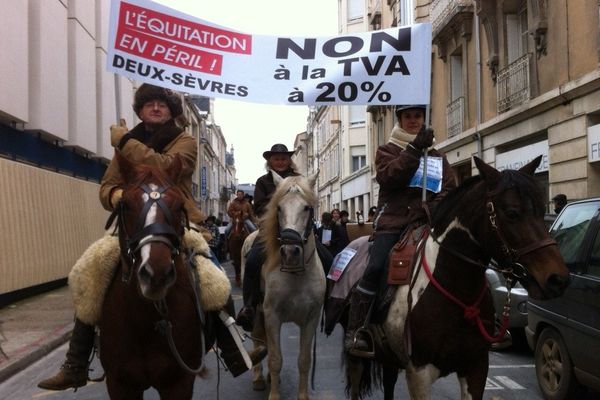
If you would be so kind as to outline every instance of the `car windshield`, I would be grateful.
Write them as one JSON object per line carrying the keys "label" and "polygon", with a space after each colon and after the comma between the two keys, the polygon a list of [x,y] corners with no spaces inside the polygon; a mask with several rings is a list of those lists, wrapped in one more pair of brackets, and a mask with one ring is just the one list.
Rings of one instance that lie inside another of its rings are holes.
{"label": "car windshield", "polygon": [[558,223],[554,225],[550,231],[550,236],[555,239],[566,264],[574,262],[576,258],[576,253],[585,234],[588,226],[591,220],[597,212],[600,206],[600,202],[588,202],[579,204],[572,204],[563,212]]}

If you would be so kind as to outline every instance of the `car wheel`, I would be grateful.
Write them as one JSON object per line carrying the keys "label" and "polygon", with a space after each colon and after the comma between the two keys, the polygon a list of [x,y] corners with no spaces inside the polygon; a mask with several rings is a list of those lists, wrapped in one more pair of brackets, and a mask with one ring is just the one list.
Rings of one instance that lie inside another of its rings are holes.
{"label": "car wheel", "polygon": [[545,328],[542,332],[538,339],[534,354],[537,379],[544,398],[548,400],[556,400],[573,399],[581,390],[581,386],[577,381],[574,375],[572,363],[566,347],[562,338],[558,332],[551,328]]}

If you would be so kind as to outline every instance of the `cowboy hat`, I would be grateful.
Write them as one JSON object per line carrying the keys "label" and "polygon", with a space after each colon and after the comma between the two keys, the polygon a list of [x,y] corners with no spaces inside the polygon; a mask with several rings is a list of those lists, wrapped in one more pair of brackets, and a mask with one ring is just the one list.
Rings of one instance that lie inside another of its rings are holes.
{"label": "cowboy hat", "polygon": [[275,144],[271,147],[270,151],[267,151],[263,152],[263,158],[267,159],[274,154],[286,154],[290,156],[290,157],[296,152],[292,151],[288,151],[288,147],[283,144]]}

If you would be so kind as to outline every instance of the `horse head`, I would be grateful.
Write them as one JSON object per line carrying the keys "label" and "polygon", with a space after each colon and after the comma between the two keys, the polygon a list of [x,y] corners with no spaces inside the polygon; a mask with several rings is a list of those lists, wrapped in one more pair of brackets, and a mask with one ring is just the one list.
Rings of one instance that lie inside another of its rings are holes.
{"label": "horse head", "polygon": [[433,220],[434,230],[444,230],[451,224],[467,231],[469,237],[482,251],[476,256],[484,263],[490,262],[490,257],[498,263],[498,267],[507,277],[520,281],[527,290],[532,298],[541,299],[556,297],[562,294],[569,282],[569,274],[555,241],[550,238],[543,218],[545,212],[542,189],[534,178],[534,172],[541,160],[541,155],[518,170],[507,170],[499,171],[474,156],[475,163],[480,174],[469,179],[444,199],[435,212]]}
{"label": "horse head", "polygon": [[169,289],[177,279],[175,264],[176,259],[179,255],[186,217],[184,206],[184,195],[175,184],[180,174],[182,165],[180,159],[177,155],[165,172],[146,165],[135,165],[117,154],[117,161],[125,183],[122,199],[117,208],[119,220],[119,236],[123,265],[123,279],[128,280],[135,271],[140,294],[152,302],[164,299]]}
{"label": "horse head", "polygon": [[299,272],[304,270],[304,262],[311,254],[305,254],[305,246],[310,239],[314,241],[313,228],[314,207],[316,203],[316,197],[314,189],[317,173],[308,178],[300,176],[293,176],[284,179],[274,172],[274,182],[277,188],[268,205],[261,231],[267,246],[267,253],[271,255],[269,265],[281,264],[283,269],[292,272]]}

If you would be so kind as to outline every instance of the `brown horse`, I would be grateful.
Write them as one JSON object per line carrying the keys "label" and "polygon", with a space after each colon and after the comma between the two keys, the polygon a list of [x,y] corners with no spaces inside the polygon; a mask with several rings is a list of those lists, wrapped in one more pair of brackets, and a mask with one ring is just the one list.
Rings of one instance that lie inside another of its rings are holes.
{"label": "brown horse", "polygon": [[543,193],[533,175],[542,157],[538,157],[518,171],[510,170],[498,171],[475,157],[475,162],[480,174],[467,180],[440,203],[434,213],[430,234],[422,243],[410,285],[400,286],[391,295],[387,313],[378,310],[370,328],[376,339],[376,357],[374,365],[368,360],[347,356],[348,391],[353,399],[358,399],[369,393],[373,383],[383,382],[386,399],[394,399],[393,391],[398,369],[405,369],[409,392],[412,399],[430,399],[431,386],[437,378],[456,372],[460,385],[462,399],[482,399],[488,371],[488,354],[490,343],[504,334],[494,335],[494,308],[484,272],[493,258],[497,263],[497,267],[512,281],[518,280],[525,286],[532,298],[540,299],[556,297],[562,294],[568,283],[569,275],[555,242],[549,238],[544,221]]}
{"label": "brown horse", "polygon": [[232,228],[229,236],[227,240],[228,251],[235,270],[235,277],[237,286],[241,286],[241,250],[245,240],[249,234],[248,230],[246,229],[244,221],[241,217],[241,212],[237,212],[240,214],[235,217],[232,222]]}
{"label": "brown horse", "polygon": [[188,399],[192,398],[195,376],[200,370],[203,354],[203,321],[197,305],[197,296],[192,271],[184,261],[180,250],[186,217],[183,206],[184,194],[174,185],[181,170],[181,161],[176,157],[168,170],[164,172],[145,166],[134,166],[117,154],[120,169],[126,183],[122,200],[115,214],[118,219],[118,230],[121,253],[121,261],[114,279],[107,292],[99,325],[100,331],[100,360],[105,371],[107,388],[111,399],[143,399],[143,392],[150,387],[154,387],[163,399]]}

